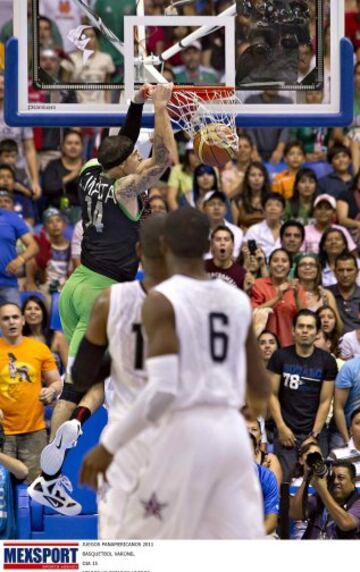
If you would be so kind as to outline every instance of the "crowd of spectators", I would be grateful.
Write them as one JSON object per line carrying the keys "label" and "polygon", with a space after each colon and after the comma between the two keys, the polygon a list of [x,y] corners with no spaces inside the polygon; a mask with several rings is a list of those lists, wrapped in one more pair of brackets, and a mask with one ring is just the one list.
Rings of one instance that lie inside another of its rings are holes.
{"label": "crowd of spectators", "polygon": [[[210,277],[219,277],[248,293],[254,309],[254,325],[263,359],[271,373],[274,391],[267,420],[249,419],[249,431],[253,436],[255,457],[260,479],[271,492],[271,507],[265,517],[267,533],[274,535],[277,523],[279,483],[284,479],[300,488],[289,509],[294,520],[293,537],[300,538],[307,529],[306,518],[313,522],[307,536],[316,538],[314,519],[320,519],[318,505],[313,500],[307,516],[303,512],[302,496],[308,483],[307,455],[319,450],[325,459],[329,454],[340,463],[333,471],[332,483],[347,481],[344,492],[328,496],[317,476],[312,481],[318,499],[326,506],[335,524],[333,528],[324,525],[320,534],[326,538],[349,537],[360,530],[359,503],[354,499],[352,519],[337,515],[331,501],[340,504],[353,493],[355,476],[345,462],[354,460],[358,478],[360,470],[360,375],[360,152],[359,147],[360,105],[360,62],[354,62],[355,107],[353,124],[346,129],[300,128],[239,130],[238,157],[220,170],[200,163],[191,144],[179,133],[179,163],[171,168],[157,186],[149,189],[149,203],[153,212],[167,212],[190,204],[206,212],[211,224],[210,248],[205,265]],[[60,375],[67,366],[67,345],[60,328],[49,323],[55,300],[72,271],[80,264],[82,228],[77,190],[77,178],[85,161],[97,152],[89,129],[21,128],[6,126],[3,115],[3,76],[0,71],[0,304],[11,302],[22,308],[23,316],[12,306],[0,306],[0,324],[3,335],[0,346],[0,404],[5,432],[5,451],[26,465],[16,469],[19,477],[31,480],[36,473],[40,452],[45,440],[42,404],[53,402],[60,390]],[[85,23],[79,11],[63,19],[65,2],[39,1],[44,15],[40,20],[42,67],[50,73],[97,82],[123,75],[123,59],[91,28],[86,28],[95,64],[85,68],[78,53],[72,52],[67,37],[68,30]],[[174,58],[169,69],[170,79],[195,83],[208,83],[223,75],[218,52],[224,41],[221,31],[207,43],[196,42]],[[113,20],[113,11],[120,8],[116,0],[94,0],[92,4],[105,23],[121,38],[121,19]],[[347,32],[354,44],[356,57],[360,56],[360,2],[348,3]],[[183,14],[216,14],[233,3],[229,0],[215,0],[210,3],[200,1],[183,6]],[[29,395],[29,419],[14,427],[14,394],[22,391]],[[148,49],[159,54],[175,40],[155,29],[148,39]],[[312,54],[311,45],[299,47],[299,73],[306,74]],[[109,94],[100,91],[80,93],[85,103],[108,101]],[[147,14],[162,14],[167,1],[146,0]],[[22,364],[34,345],[40,357],[30,372]],[[282,95],[269,91],[253,96],[254,101],[277,102]],[[31,89],[33,99],[47,101],[51,94]],[[122,0],[121,9],[130,14],[136,2]],[[11,35],[11,25],[6,23],[0,34],[2,41]],[[26,438],[31,432],[35,434],[30,459]],[[177,27],[174,33],[179,40],[190,30]],[[62,92],[56,96],[69,101],[77,95]],[[10,386],[6,395],[1,388]]]}

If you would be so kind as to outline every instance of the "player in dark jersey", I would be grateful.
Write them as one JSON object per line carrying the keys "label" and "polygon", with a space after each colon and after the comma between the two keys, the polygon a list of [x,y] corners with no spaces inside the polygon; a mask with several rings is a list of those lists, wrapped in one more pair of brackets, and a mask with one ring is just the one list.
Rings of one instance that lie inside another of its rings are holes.
{"label": "player in dark jersey", "polygon": [[[52,482],[59,477],[66,449],[73,446],[82,432],[81,426],[103,401],[103,379],[107,376],[103,371],[98,382],[85,396],[73,387],[70,372],[79,345],[85,333],[93,305],[100,292],[116,283],[134,280],[139,262],[134,248],[138,238],[139,221],[143,210],[140,195],[157,182],[176,154],[176,146],[167,109],[172,90],[172,84],[162,84],[154,87],[149,85],[140,90],[141,101],[145,101],[146,93],[152,98],[155,111],[155,128],[152,158],[143,161],[135,147],[141,124],[141,102],[131,104],[125,123],[118,135],[106,137],[99,147],[98,158],[87,163],[80,174],[79,187],[84,233],[82,244],[81,264],[70,277],[62,291],[59,304],[61,319],[65,335],[69,341],[69,357],[64,390],[53,412],[50,443],[42,452],[41,460],[42,476],[35,480],[29,488],[30,496],[35,488],[37,501],[42,490],[48,496],[46,480]],[[62,501],[56,509],[64,514],[77,514],[82,508],[63,490]]]}

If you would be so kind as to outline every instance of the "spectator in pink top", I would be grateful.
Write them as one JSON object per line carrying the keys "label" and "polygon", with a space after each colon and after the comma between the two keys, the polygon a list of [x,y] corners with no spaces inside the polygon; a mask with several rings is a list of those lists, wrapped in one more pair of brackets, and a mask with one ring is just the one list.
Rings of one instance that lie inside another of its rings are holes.
{"label": "spectator in pink top", "polygon": [[313,215],[316,221],[312,224],[305,225],[305,239],[301,249],[302,252],[311,252],[315,254],[319,254],[319,243],[324,232],[329,228],[333,228],[340,229],[343,233],[346,239],[349,252],[356,250],[356,245],[348,230],[344,227],[340,225],[334,224],[336,217],[336,199],[330,195],[326,194],[321,194],[315,199],[314,204]]}

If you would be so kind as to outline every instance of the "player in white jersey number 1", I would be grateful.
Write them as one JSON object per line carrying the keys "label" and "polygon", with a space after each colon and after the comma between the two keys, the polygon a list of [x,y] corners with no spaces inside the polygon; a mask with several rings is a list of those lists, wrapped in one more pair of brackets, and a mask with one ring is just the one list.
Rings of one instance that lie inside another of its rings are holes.
{"label": "player in white jersey number 1", "polygon": [[[163,231],[165,215],[153,215],[140,224],[139,242],[136,246],[137,254],[142,262],[144,273],[143,282],[136,281],[115,285],[101,293],[95,302],[88,327],[85,340],[80,346],[73,371],[76,380],[84,380],[86,388],[95,381],[101,362],[97,354],[100,348],[105,352],[107,345],[111,356],[111,378],[113,383],[114,393],[109,409],[109,420],[103,435],[126,414],[147,381],[145,362],[146,341],[143,336],[141,317],[142,306],[148,291],[167,277],[165,261],[160,249],[160,237]],[[117,452],[107,474],[107,482],[100,487],[98,498],[99,521],[98,538],[111,539],[119,538],[119,532],[126,495],[136,486],[138,473],[146,458],[154,430],[150,429]],[[97,447],[98,461],[103,462],[102,449]],[[89,344],[96,345],[95,352],[89,351]],[[108,464],[109,455],[105,454],[104,462]]]}
{"label": "player in white jersey number 1", "polygon": [[98,473],[105,471],[112,455],[125,446],[146,429],[157,424],[156,438],[152,441],[145,464],[139,472],[137,486],[128,496],[119,534],[119,538],[162,538],[185,539],[207,538],[232,539],[262,538],[264,534],[261,492],[254,469],[252,452],[244,420],[239,411],[246,399],[255,416],[264,412],[270,393],[270,384],[261,360],[251,325],[251,306],[246,294],[218,280],[209,280],[204,269],[203,256],[208,250],[209,223],[206,217],[195,209],[185,207],[168,215],[165,223],[163,245],[168,270],[171,277],[152,290],[143,303],[142,320],[148,343],[148,356],[146,363],[148,382],[127,414],[111,426],[102,437],[100,449],[108,458],[101,468],[89,453],[83,463],[80,481],[95,486]]}

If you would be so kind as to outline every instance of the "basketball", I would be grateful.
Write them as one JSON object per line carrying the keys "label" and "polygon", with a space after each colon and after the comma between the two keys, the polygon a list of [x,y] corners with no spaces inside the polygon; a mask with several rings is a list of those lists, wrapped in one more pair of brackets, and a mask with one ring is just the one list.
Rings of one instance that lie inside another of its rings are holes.
{"label": "basketball", "polygon": [[223,168],[227,162],[235,158],[235,151],[233,147],[234,139],[234,133],[232,129],[224,124],[220,123],[215,123],[213,124],[209,124],[201,128],[196,134],[193,141],[194,149],[201,162],[207,165],[220,168]]}

